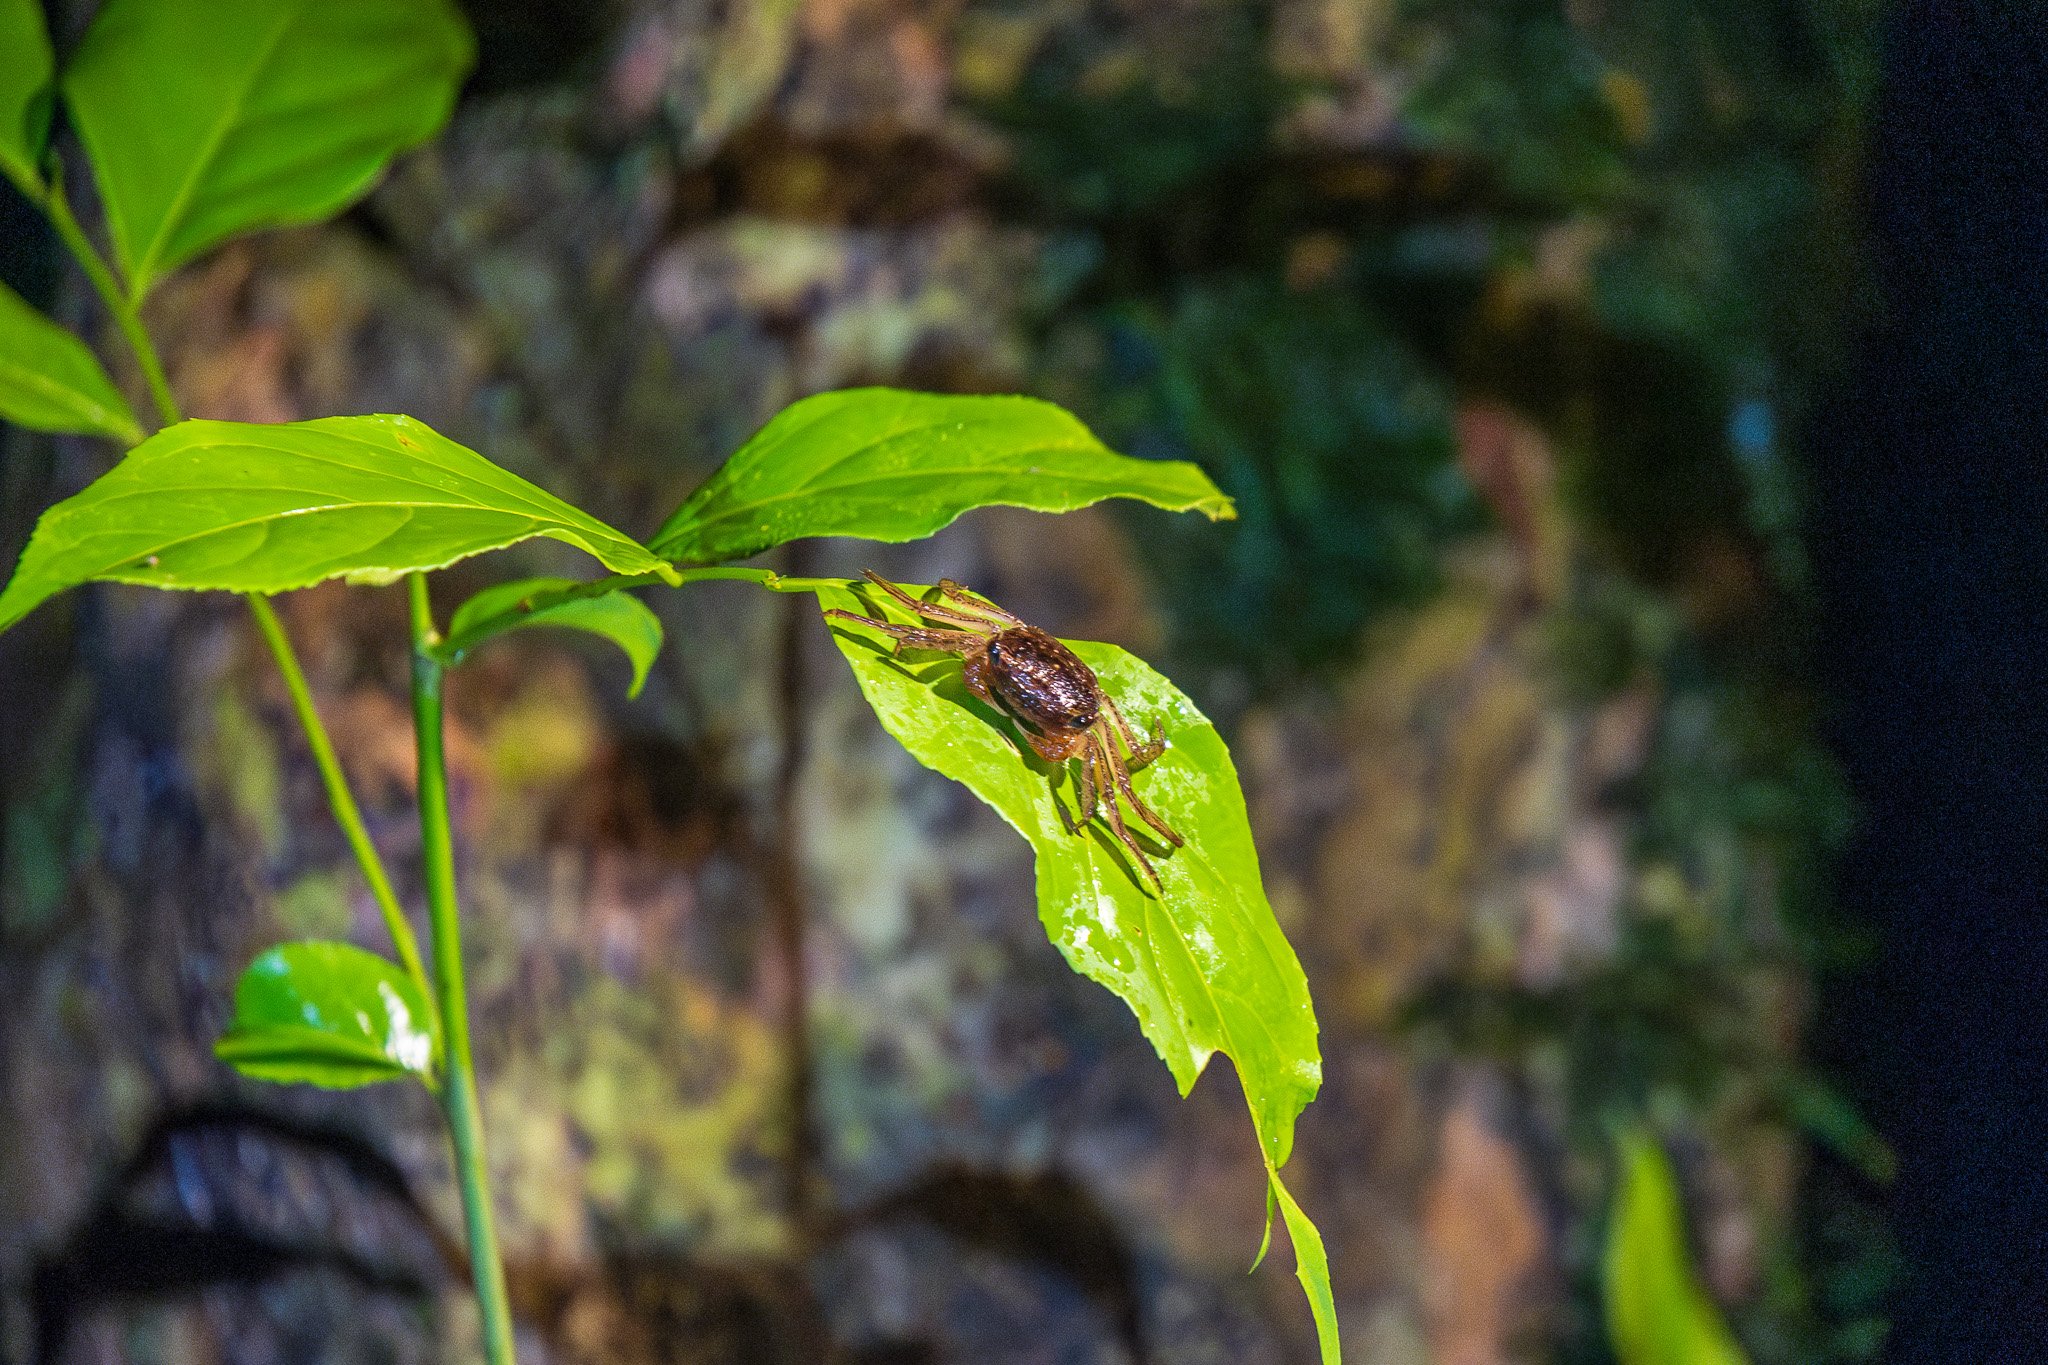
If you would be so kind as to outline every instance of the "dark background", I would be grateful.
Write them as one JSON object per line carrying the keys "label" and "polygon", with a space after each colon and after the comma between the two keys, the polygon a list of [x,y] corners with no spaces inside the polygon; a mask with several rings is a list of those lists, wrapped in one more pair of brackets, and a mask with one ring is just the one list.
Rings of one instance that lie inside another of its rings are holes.
{"label": "dark background", "polygon": [[1814,547],[1823,585],[1827,685],[1837,704],[1832,732],[1859,806],[1858,831],[1843,870],[1841,900],[1880,932],[1880,961],[1829,992],[1821,1016],[1828,1051],[1845,1066],[1901,1161],[1890,1206],[1907,1268],[1888,1357],[1897,1361],[2037,1360],[2048,1347],[2048,1022],[2041,1005],[2048,979],[2048,712],[2039,703],[2048,654],[2048,409],[2040,400],[2048,359],[2048,32],[2030,6],[1905,5],[1890,19],[1883,84],[1865,178],[1885,320],[1862,347],[1854,375],[1813,431]]}

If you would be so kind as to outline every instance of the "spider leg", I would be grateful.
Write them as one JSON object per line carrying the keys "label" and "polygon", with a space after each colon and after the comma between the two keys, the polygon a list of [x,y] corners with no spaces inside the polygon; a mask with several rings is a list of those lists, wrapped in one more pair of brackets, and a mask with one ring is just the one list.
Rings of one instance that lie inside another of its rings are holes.
{"label": "spider leg", "polygon": [[1162,721],[1155,717],[1152,736],[1148,743],[1139,743],[1131,727],[1112,698],[1105,695],[1104,700],[1106,708],[1129,751],[1127,770],[1133,773],[1140,771],[1163,754],[1167,748]]}
{"label": "spider leg", "polygon": [[950,578],[943,578],[936,584],[941,595],[974,611],[982,612],[1008,624],[1018,626],[1025,624],[1020,618],[997,606]]}
{"label": "spider leg", "polygon": [[898,654],[907,648],[964,654],[981,646],[985,637],[966,631],[927,628],[892,624],[836,608],[826,610],[822,615],[859,622],[879,630],[895,639],[894,652]]}
{"label": "spider leg", "polygon": [[985,620],[942,605],[926,602],[912,595],[908,591],[871,570],[863,570],[864,578],[919,615],[948,625],[983,631],[994,634],[997,628]]}
{"label": "spider leg", "polygon": [[1077,756],[1080,764],[1077,785],[1076,803],[1079,817],[1069,817],[1064,806],[1054,794],[1055,806],[1069,835],[1081,835],[1098,809],[1096,764],[1085,746]]}
{"label": "spider leg", "polygon": [[[1098,722],[1098,743],[1106,754],[1106,764],[1118,789],[1136,812],[1150,827],[1175,848],[1183,846],[1184,840],[1162,818],[1143,803],[1136,794],[1127,769],[1117,755],[1106,726]],[[1114,807],[1113,798],[1109,804]]]}
{"label": "spider leg", "polygon": [[[1127,828],[1114,797],[1105,791],[1100,807],[1105,814],[1115,836],[1131,854],[1156,891],[1163,891],[1163,886],[1148,857]],[[1106,761],[1102,752],[1103,740],[1098,733],[1091,731],[1088,738],[1089,760],[1091,764],[1114,763],[1113,754]]]}

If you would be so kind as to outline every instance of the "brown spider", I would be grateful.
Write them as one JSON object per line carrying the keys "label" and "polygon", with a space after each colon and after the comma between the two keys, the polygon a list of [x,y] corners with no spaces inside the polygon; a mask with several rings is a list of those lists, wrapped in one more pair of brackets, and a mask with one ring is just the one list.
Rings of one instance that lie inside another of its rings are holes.
{"label": "brown spider", "polygon": [[[866,624],[894,638],[896,654],[908,648],[961,655],[965,683],[973,694],[1013,719],[1025,741],[1044,760],[1056,764],[1080,758],[1079,821],[1070,820],[1063,805],[1055,803],[1069,831],[1078,834],[1100,807],[1113,831],[1156,890],[1163,889],[1155,869],[1127,827],[1115,797],[1119,792],[1141,819],[1176,849],[1185,841],[1136,796],[1130,776],[1158,758],[1167,748],[1162,724],[1155,719],[1151,740],[1141,743],[1092,670],[1060,641],[948,579],[936,585],[945,603],[925,602],[868,569],[866,579],[936,627],[896,625],[835,608],[823,614]],[[1119,755],[1116,737],[1120,736],[1129,756]]]}

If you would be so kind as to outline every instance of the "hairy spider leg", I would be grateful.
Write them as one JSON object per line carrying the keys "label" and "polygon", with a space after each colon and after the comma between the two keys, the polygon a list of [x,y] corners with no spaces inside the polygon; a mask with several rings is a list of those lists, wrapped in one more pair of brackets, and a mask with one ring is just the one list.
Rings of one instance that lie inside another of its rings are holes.
{"label": "hairy spider leg", "polygon": [[858,622],[879,630],[895,639],[893,653],[899,654],[906,648],[933,650],[941,652],[964,653],[982,648],[987,637],[970,631],[935,629],[891,624],[837,608],[825,610],[824,615]]}
{"label": "hairy spider leg", "polygon": [[1129,750],[1127,770],[1133,773],[1140,771],[1163,754],[1167,748],[1162,721],[1155,717],[1151,740],[1143,744],[1139,743],[1132,728],[1112,698],[1104,693],[1104,704]]}
{"label": "hairy spider leg", "polygon": [[[1098,736],[1098,742],[1105,752],[1109,771],[1118,789],[1141,819],[1176,849],[1184,845],[1184,840],[1155,812],[1145,805],[1135,792],[1128,769],[1116,754],[1113,738],[1106,723],[1098,720],[1094,728]],[[1113,799],[1107,803],[1114,807]]]}
{"label": "hairy spider leg", "polygon": [[900,586],[882,577],[872,570],[862,570],[865,578],[917,614],[953,626],[996,633],[998,629],[986,620],[942,605],[924,601],[912,595]]}
{"label": "hairy spider leg", "polygon": [[[1106,792],[1099,804],[1117,838],[1132,855],[1156,891],[1163,891],[1163,885],[1150,861],[1125,824],[1123,817],[1113,797]],[[1092,728],[1086,735],[1089,753],[1088,762],[1098,767],[1107,766],[1116,771],[1113,757],[1103,753],[1104,739]],[[1121,785],[1128,794],[1129,789],[1127,781]]]}
{"label": "hairy spider leg", "polygon": [[1011,625],[1018,626],[1026,625],[1023,620],[967,589],[956,581],[949,578],[941,578],[936,586],[941,595],[972,610],[981,612]]}

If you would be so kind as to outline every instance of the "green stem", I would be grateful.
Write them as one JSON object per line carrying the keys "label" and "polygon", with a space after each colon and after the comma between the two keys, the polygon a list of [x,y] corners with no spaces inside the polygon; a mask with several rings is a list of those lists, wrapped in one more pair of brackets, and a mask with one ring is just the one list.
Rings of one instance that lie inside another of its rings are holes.
{"label": "green stem", "polygon": [[432,619],[424,574],[408,575],[412,644],[412,690],[418,761],[418,790],[424,870],[430,910],[431,941],[448,1073],[440,1096],[451,1136],[489,1365],[513,1365],[515,1360],[509,1304],[488,1189],[488,1171],[469,1033],[442,726],[444,666],[435,651],[440,639]]}
{"label": "green stem", "polygon": [[140,318],[138,308],[121,287],[72,214],[60,180],[52,185],[41,206],[69,250],[75,257],[125,337],[141,369],[163,426],[177,423],[182,418],[156,350]]}
{"label": "green stem", "polygon": [[326,730],[316,710],[309,687],[294,650],[271,603],[261,595],[249,594],[246,598],[286,684],[296,714],[307,737],[332,810],[369,885],[403,965],[425,995],[433,994],[413,931],[380,860]]}

